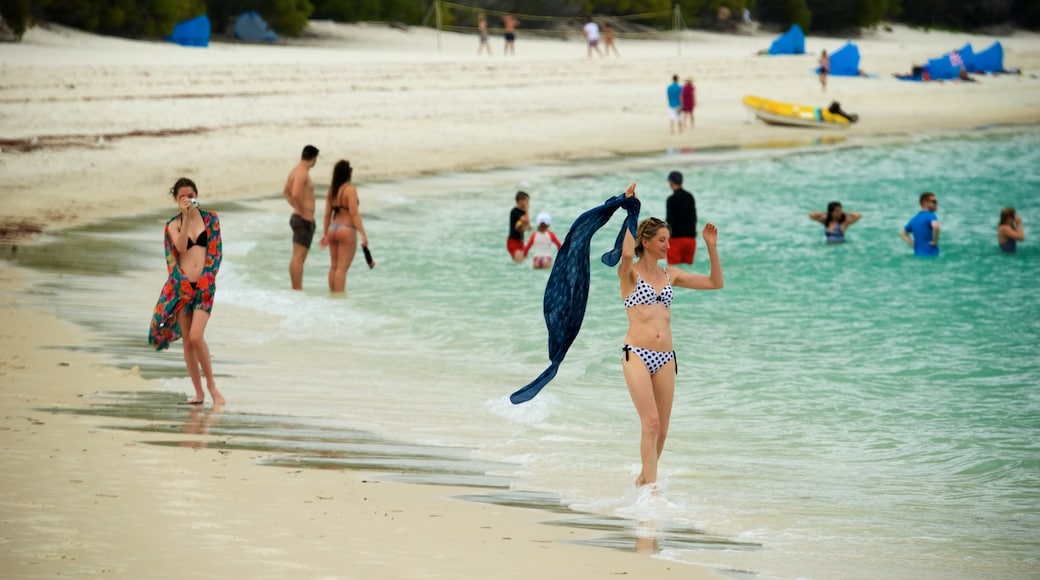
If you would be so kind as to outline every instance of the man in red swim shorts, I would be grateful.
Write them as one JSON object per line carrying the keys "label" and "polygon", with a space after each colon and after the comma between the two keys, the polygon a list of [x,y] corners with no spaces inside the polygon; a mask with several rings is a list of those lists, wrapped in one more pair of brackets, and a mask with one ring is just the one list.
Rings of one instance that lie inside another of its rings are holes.
{"label": "man in red swim shorts", "polygon": [[516,205],[511,210],[509,220],[510,222],[507,240],[507,249],[510,255],[515,262],[522,262],[524,258],[524,233],[531,229],[528,213],[530,201],[530,196],[526,192],[518,191],[515,197]]}
{"label": "man in red swim shorts", "polygon": [[668,176],[668,180],[672,193],[666,200],[666,220],[670,227],[671,231],[670,245],[667,254],[667,264],[693,264],[696,247],[696,238],[697,216],[695,200],[691,193],[682,188],[683,176],[679,171],[671,171]]}

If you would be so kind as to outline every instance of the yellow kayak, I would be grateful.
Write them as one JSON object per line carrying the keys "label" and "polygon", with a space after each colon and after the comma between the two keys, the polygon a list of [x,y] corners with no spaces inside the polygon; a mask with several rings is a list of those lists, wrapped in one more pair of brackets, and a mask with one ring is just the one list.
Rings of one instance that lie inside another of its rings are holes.
{"label": "yellow kayak", "polygon": [[813,127],[836,128],[847,128],[851,123],[850,119],[845,116],[833,113],[825,108],[781,102],[750,95],[743,98],[743,105],[756,114],[758,118],[769,124]]}

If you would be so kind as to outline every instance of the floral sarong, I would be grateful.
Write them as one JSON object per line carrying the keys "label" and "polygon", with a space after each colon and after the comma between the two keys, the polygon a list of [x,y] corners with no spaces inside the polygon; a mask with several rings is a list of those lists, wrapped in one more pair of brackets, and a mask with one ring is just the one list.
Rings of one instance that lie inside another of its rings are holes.
{"label": "floral sarong", "polygon": [[164,233],[166,258],[169,276],[161,291],[158,301],[153,311],[149,335],[149,343],[159,350],[167,349],[170,344],[181,337],[181,330],[177,321],[177,316],[183,309],[212,311],[216,286],[216,278],[222,258],[222,245],[219,221],[217,213],[200,210],[209,240],[206,249],[206,258],[202,273],[196,282],[192,283],[183,274],[179,265],[179,253],[170,236],[170,224],[180,216],[175,216],[167,222]]}

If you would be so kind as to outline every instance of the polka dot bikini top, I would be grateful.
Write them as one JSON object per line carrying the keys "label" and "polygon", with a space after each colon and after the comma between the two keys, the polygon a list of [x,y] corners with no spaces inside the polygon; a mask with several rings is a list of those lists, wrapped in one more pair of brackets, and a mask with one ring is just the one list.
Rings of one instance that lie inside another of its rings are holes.
{"label": "polka dot bikini top", "polygon": [[659,295],[649,283],[645,282],[637,272],[637,283],[635,288],[631,294],[624,300],[624,305],[628,308],[638,305],[651,305],[660,303],[669,308],[673,297],[673,291],[668,274],[667,270],[663,268],[667,281]]}

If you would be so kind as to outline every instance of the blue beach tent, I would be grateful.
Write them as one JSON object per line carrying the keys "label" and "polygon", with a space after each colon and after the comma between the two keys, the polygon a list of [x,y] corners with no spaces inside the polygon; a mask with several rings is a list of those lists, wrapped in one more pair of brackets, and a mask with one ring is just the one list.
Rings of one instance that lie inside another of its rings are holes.
{"label": "blue beach tent", "polygon": [[209,42],[211,30],[210,22],[207,16],[204,14],[195,18],[180,23],[175,26],[171,35],[165,39],[183,46],[207,47]]}
{"label": "blue beach tent", "polygon": [[974,55],[973,64],[973,72],[988,73],[997,73],[1005,71],[1003,63],[1003,51],[1002,46],[998,40],[993,45]]}
{"label": "blue beach tent", "polygon": [[271,30],[267,22],[256,11],[248,11],[239,15],[236,19],[233,28],[234,37],[240,40],[252,42],[276,42],[278,38],[277,34]]}
{"label": "blue beach tent", "polygon": [[788,31],[773,41],[768,51],[768,55],[793,54],[805,54],[804,42],[805,37],[803,32],[799,25],[794,23]]}
{"label": "blue beach tent", "polygon": [[950,60],[950,56],[946,54],[937,58],[931,59],[927,62],[926,69],[928,73],[930,80],[948,80],[958,78],[960,71],[960,67],[953,66]]}
{"label": "blue beach tent", "polygon": [[851,42],[846,42],[846,44],[830,55],[830,76],[860,76],[860,71],[859,67],[860,59],[860,55],[858,47]]}

